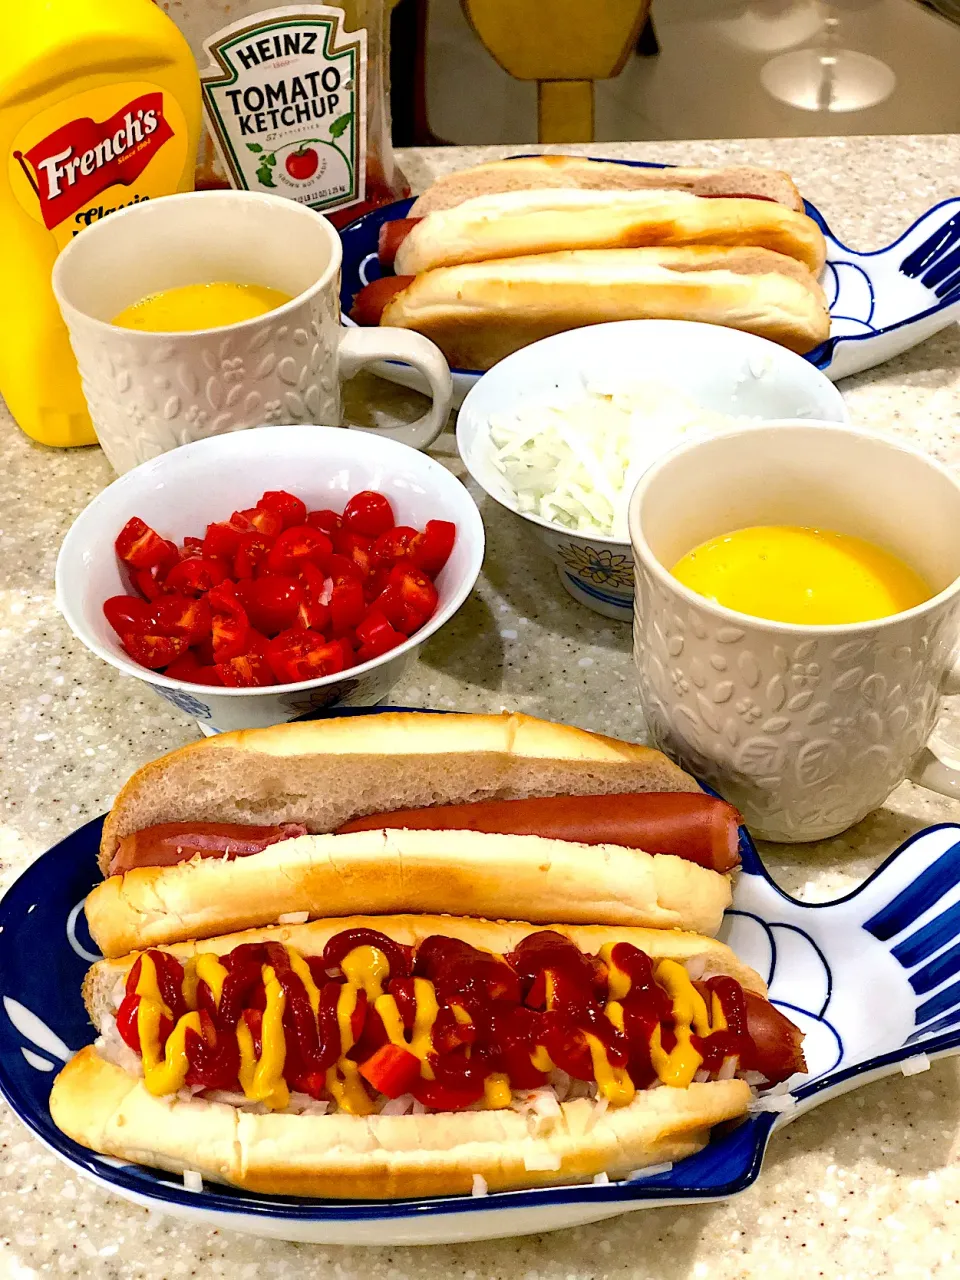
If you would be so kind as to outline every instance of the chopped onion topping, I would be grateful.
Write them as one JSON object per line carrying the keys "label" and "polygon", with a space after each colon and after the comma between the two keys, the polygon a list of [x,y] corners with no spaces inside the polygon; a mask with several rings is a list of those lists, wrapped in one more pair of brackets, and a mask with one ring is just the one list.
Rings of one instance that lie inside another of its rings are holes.
{"label": "chopped onion topping", "polygon": [[723,1062],[717,1074],[717,1080],[727,1080],[732,1079],[736,1076],[739,1060],[738,1055],[731,1055],[724,1058]]}
{"label": "chopped onion topping", "polygon": [[701,1068],[696,1071],[693,1079],[695,1083],[707,1083],[710,1079],[710,1073],[708,1070]]}
{"label": "chopped onion topping", "polygon": [[913,1056],[903,1061],[900,1066],[901,1071],[904,1076],[910,1076],[921,1073],[929,1069],[931,1065],[929,1057],[926,1054],[922,1053]]}
{"label": "chopped onion topping", "polygon": [[600,1172],[595,1174],[592,1181],[594,1185],[607,1185],[611,1182],[608,1173],[604,1171]]}
{"label": "chopped onion topping", "polygon": [[195,1170],[188,1169],[183,1171],[183,1182],[186,1190],[199,1193],[203,1191],[203,1181],[201,1173]]}
{"label": "chopped onion topping", "polygon": [[379,1114],[385,1116],[401,1116],[412,1112],[415,1101],[412,1094],[407,1093],[386,1101],[382,1107]]}
{"label": "chopped onion topping", "polygon": [[673,1167],[673,1162],[666,1162],[649,1166],[631,1171],[627,1176],[628,1181],[653,1177],[657,1175],[670,1172]]}
{"label": "chopped onion topping", "polygon": [[309,920],[309,911],[299,911],[281,914],[277,918],[277,923],[281,925],[295,925],[305,923]]}
{"label": "chopped onion topping", "polygon": [[628,540],[627,504],[638,479],[660,456],[686,440],[717,433],[745,420],[706,410],[677,388],[651,380],[617,380],[615,384],[599,380],[584,383],[583,394],[575,398],[559,395],[535,404],[527,402],[510,414],[495,415],[490,421],[490,458],[516,500],[519,510],[570,530]]}
{"label": "chopped onion topping", "polygon": [[688,958],[684,963],[684,967],[692,981],[697,981],[701,979],[705,971],[707,962],[705,956],[699,955]]}
{"label": "chopped onion topping", "polygon": [[471,1194],[476,1197],[480,1197],[488,1195],[488,1184],[483,1176],[475,1173],[472,1177],[473,1182]]}
{"label": "chopped onion topping", "polygon": [[607,1097],[598,1095],[595,1099],[595,1105],[585,1125],[585,1132],[589,1132],[604,1114],[609,1105],[609,1101]]}

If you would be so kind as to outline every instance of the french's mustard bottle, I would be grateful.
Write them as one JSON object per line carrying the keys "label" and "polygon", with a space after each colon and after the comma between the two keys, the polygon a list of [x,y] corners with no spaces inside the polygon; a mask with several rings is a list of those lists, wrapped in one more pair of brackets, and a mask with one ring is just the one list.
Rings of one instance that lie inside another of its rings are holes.
{"label": "french's mustard bottle", "polygon": [[129,204],[192,188],[200,124],[199,74],[189,46],[174,23],[150,0],[0,0],[0,243],[3,247],[3,269],[0,273],[0,391],[17,423],[35,440],[51,446],[95,444],[76,365],[50,284],[51,268],[60,249],[92,223]]}

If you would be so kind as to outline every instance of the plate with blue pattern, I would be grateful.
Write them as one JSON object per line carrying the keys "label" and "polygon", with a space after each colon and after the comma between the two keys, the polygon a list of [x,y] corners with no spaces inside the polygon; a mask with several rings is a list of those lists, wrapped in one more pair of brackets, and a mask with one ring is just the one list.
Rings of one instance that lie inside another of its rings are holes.
{"label": "plate with blue pattern", "polygon": [[[828,340],[805,357],[834,381],[877,365],[915,346],[960,319],[960,196],[940,202],[923,215],[889,246],[867,253],[848,248],[831,231],[822,213],[808,201],[804,201],[806,213],[820,225],[827,243],[827,262],[821,279],[831,314],[831,334]],[[358,291],[383,274],[376,255],[380,228],[386,222],[406,217],[414,201],[407,199],[377,209],[350,223],[341,232],[343,251],[341,305],[345,324],[354,324],[347,316]],[[427,390],[420,375],[406,365],[384,361],[374,366],[383,377],[418,390]],[[457,407],[481,374],[474,370],[454,369],[453,374]],[[670,168],[653,162],[618,160],[613,162],[633,167]],[[590,157],[610,164],[610,159]]]}
{"label": "plate with blue pattern", "polygon": [[721,936],[768,981],[771,1000],[804,1030],[809,1075],[793,1078],[767,1109],[754,1111],[741,1123],[716,1132],[705,1150],[664,1170],[617,1181],[523,1191],[385,1202],[320,1200],[252,1194],[207,1182],[199,1192],[163,1171],[102,1157],[72,1142],[51,1123],[48,1098],[54,1074],[75,1051],[95,1038],[79,993],[86,967],[98,957],[85,926],[81,903],[97,878],[96,862],[102,819],[92,820],[30,865],[0,901],[0,1091],[31,1132],[77,1173],[129,1201],[212,1227],[311,1243],[388,1245],[457,1242],[535,1233],[590,1222],[640,1209],[727,1199],[756,1181],[771,1134],[822,1102],[893,1072],[923,1070],[930,1060],[960,1051],[960,824],[941,824],[908,840],[861,888],[836,902],[806,905],[785,895],[770,880],[746,831],[741,832],[742,869]]}

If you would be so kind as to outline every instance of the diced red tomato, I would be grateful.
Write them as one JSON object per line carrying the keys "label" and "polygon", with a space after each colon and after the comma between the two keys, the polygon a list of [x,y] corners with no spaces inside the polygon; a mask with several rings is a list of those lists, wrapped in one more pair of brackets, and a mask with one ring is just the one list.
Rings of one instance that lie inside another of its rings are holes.
{"label": "diced red tomato", "polygon": [[307,525],[289,527],[277,538],[270,552],[267,563],[270,570],[277,573],[296,575],[299,565],[305,561],[319,563],[322,557],[333,551],[333,545],[330,538],[322,532]]}
{"label": "diced red tomato", "polygon": [[440,520],[428,520],[425,529],[413,547],[411,557],[415,566],[434,579],[448,559],[454,547],[456,535],[456,526],[452,522]]}
{"label": "diced red tomato", "polygon": [[192,558],[180,562],[173,567],[167,575],[163,583],[165,591],[181,593],[192,596],[199,596],[222,583],[227,578],[227,570],[220,561],[206,558]]}
{"label": "diced red tomato", "polygon": [[455,1111],[464,1109],[483,1097],[483,1082],[479,1079],[476,1084],[465,1082],[462,1088],[455,1088],[450,1085],[434,1080],[430,1082],[419,1077],[411,1086],[410,1091],[417,1100],[431,1109],[441,1111]]}
{"label": "diced red tomato", "polygon": [[357,656],[357,662],[365,662],[382,655],[405,641],[409,636],[395,629],[383,614],[375,608],[369,611],[366,616],[356,628],[356,636],[361,641]]}
{"label": "diced red tomato", "polygon": [[252,625],[267,636],[272,636],[295,625],[301,608],[306,602],[306,592],[300,582],[294,577],[270,574],[238,582],[237,594]]}
{"label": "diced red tomato", "polygon": [[307,523],[307,511],[306,504],[299,498],[285,491],[266,491],[257,503],[257,507],[274,512],[280,516],[283,529]]}
{"label": "diced red tomato", "polygon": [[384,614],[390,623],[408,635],[418,630],[434,614],[438,601],[438,594],[434,585],[427,575],[407,563],[399,562],[391,571],[388,585],[374,603],[374,607]]}
{"label": "diced red tomato", "polygon": [[153,616],[157,632],[163,635],[184,636],[190,646],[211,634],[212,620],[210,607],[205,598],[195,598],[180,594],[162,595],[154,604]]}
{"label": "diced red tomato", "polygon": [[247,652],[250,627],[247,615],[237,596],[233,583],[225,582],[209,592],[206,598],[212,612],[212,637],[214,662],[218,664],[224,663]]}
{"label": "diced red tomato", "polygon": [[156,670],[166,667],[186,652],[188,645],[186,638],[181,636],[167,636],[147,633],[143,634],[132,633],[121,637],[122,646],[132,658],[147,668]]}
{"label": "diced red tomato", "polygon": [[163,573],[159,565],[154,567],[135,571],[133,575],[134,582],[143,597],[150,602],[156,600],[163,593]]}
{"label": "diced red tomato", "polygon": [[303,593],[303,598],[298,608],[297,617],[294,625],[322,633],[326,633],[330,625],[329,597],[332,592],[332,579],[328,579],[323,572],[308,560],[301,566],[299,580]]}
{"label": "diced red tomato", "polygon": [[195,649],[190,649],[164,670],[164,674],[172,678],[195,684],[219,686],[223,683],[215,664],[202,665]]}
{"label": "diced red tomato", "polygon": [[216,664],[216,670],[224,686],[231,687],[261,687],[275,683],[275,676],[267,657],[251,652]]}
{"label": "diced red tomato", "polygon": [[366,612],[366,607],[361,582],[353,576],[338,575],[333,578],[333,587],[329,603],[331,619],[331,634],[336,638],[357,626]]}
{"label": "diced red tomato", "polygon": [[144,633],[151,628],[153,620],[153,612],[146,602],[136,597],[121,595],[108,598],[103,605],[103,612],[108,622],[118,634]]}
{"label": "diced red tomato", "polygon": [[393,510],[389,501],[383,494],[375,491],[361,491],[350,499],[343,511],[343,522],[348,529],[371,539],[376,538],[394,527],[395,520]]}
{"label": "diced red tomato", "polygon": [[179,558],[179,553],[175,544],[164,539],[138,517],[132,517],[125,525],[115,541],[115,547],[118,557],[136,569],[145,569],[157,566],[166,567],[175,563]]}
{"label": "diced red tomato", "polygon": [[282,683],[290,683],[319,678],[339,672],[345,665],[343,648],[338,642],[327,642],[323,636],[312,631],[297,628],[282,632],[269,642],[268,659],[277,679]]}
{"label": "diced red tomato", "polygon": [[203,542],[203,557],[209,559],[220,559],[232,561],[239,547],[241,538],[245,530],[241,530],[229,522],[217,522],[208,525]]}
{"label": "diced red tomato", "polygon": [[361,1075],[372,1085],[374,1089],[390,1098],[395,1098],[409,1092],[412,1085],[420,1076],[420,1061],[414,1054],[398,1045],[390,1043],[384,1045],[360,1065],[359,1070]]}
{"label": "diced red tomato", "polygon": [[376,559],[382,563],[391,564],[400,560],[409,558],[412,554],[411,549],[416,539],[420,536],[417,530],[407,526],[397,526],[376,537],[373,550]]}
{"label": "diced red tomato", "polygon": [[283,522],[280,514],[268,508],[262,507],[258,504],[255,508],[246,509],[239,513],[248,521],[251,529],[269,538],[275,538],[282,532]]}
{"label": "diced red tomato", "polygon": [[252,579],[257,572],[266,566],[274,544],[274,539],[254,530],[241,535],[240,542],[233,561],[233,575],[236,580]]}
{"label": "diced red tomato", "polygon": [[320,530],[331,536],[343,526],[343,518],[331,509],[322,509],[308,512],[305,523],[309,526]]}
{"label": "diced red tomato", "polygon": [[203,553],[203,539],[189,535],[184,538],[182,547],[180,551],[180,559],[186,559],[202,557]]}
{"label": "diced red tomato", "polygon": [[370,538],[348,530],[343,530],[333,536],[334,551],[339,555],[353,562],[364,578],[368,577],[376,567],[373,551],[373,543]]}

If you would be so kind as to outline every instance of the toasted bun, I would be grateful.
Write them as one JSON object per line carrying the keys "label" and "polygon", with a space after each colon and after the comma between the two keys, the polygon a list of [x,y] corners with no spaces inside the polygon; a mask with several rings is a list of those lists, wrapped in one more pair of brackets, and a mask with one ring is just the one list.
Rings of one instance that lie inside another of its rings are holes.
{"label": "toasted bun", "polygon": [[803,201],[789,175],[783,172],[750,166],[733,166],[719,169],[642,166],[592,160],[583,157],[548,155],[514,158],[486,163],[439,177],[414,203],[409,216],[420,217],[437,210],[450,209],[472,197],[510,191],[565,187],[607,190],[677,189],[699,194],[750,194],[766,196],[792,209],[803,211]]}
{"label": "toasted bun", "polygon": [[[475,1173],[484,1177],[491,1191],[585,1180],[603,1170],[616,1177],[646,1165],[681,1159],[705,1147],[712,1125],[745,1114],[751,1093],[745,1082],[734,1080],[639,1092],[628,1106],[598,1113],[595,1103],[584,1098],[563,1103],[559,1115],[540,1122],[540,1133],[533,1137],[526,1117],[510,1110],[395,1116],[252,1114],[222,1103],[153,1097],[139,1080],[100,1058],[93,1047],[86,1047],[56,1076],[50,1098],[51,1117],[61,1130],[78,1143],[103,1154],[180,1173],[194,1169],[209,1179],[265,1194],[376,1199],[470,1193]],[[555,1157],[561,1162],[557,1170],[527,1169]]]}
{"label": "toasted bun", "polygon": [[199,858],[173,866],[138,868],[102,881],[88,896],[85,908],[90,934],[105,956],[117,956],[129,950],[273,923],[284,914],[308,911],[310,918],[353,914],[360,904],[366,913],[413,912],[440,913],[453,908],[464,915],[497,919],[508,916],[520,905],[531,922],[603,923],[716,932],[732,896],[727,877],[677,857],[606,845],[591,846],[535,836],[490,835],[469,831],[373,830],[350,834],[310,836],[279,842],[259,853],[229,862]]}
{"label": "toasted bun", "polygon": [[652,791],[699,791],[698,783],[656,750],[517,714],[496,716],[387,713],[377,715],[290,724],[218,735],[168,754],[138,770],[123,787],[103,827],[99,866],[105,874],[121,837],[158,823],[200,821],[258,824],[301,822],[313,833],[330,832],[352,818],[396,809],[479,800]]}
{"label": "toasted bun", "polygon": [[819,226],[804,214],[768,200],[703,198],[683,191],[591,191],[571,189],[542,189],[476,197],[445,211],[434,212],[414,226],[396,253],[397,275],[415,275],[434,268],[571,249],[603,249],[698,245],[760,247],[790,256],[818,275],[826,258],[826,244]]}
{"label": "toasted bun", "polygon": [[584,325],[630,319],[683,319],[718,324],[766,337],[802,354],[829,337],[830,319],[822,290],[810,272],[791,258],[762,249],[694,247],[563,251],[438,269],[421,274],[385,306],[380,324],[412,329],[434,340],[453,367],[485,370],[513,352],[544,337]]}
{"label": "toasted bun", "polygon": [[[682,962],[696,959],[703,966],[703,976],[727,975],[735,978],[744,988],[766,996],[766,987],[761,977],[722,942],[690,932],[675,930],[567,924],[534,925],[528,922],[479,920],[447,915],[361,915],[294,925],[279,925],[162,947],[183,962],[205,951],[222,956],[243,943],[275,941],[291,946],[305,956],[320,955],[329,939],[345,929],[373,928],[405,945],[414,946],[437,933],[501,954],[515,949],[528,934],[549,927],[574,942],[581,950],[595,955],[606,942],[627,941],[646,953],[652,960],[673,959]],[[84,1001],[95,1027],[101,1028],[105,1013],[116,1011],[117,984],[123,981],[139,954],[135,952],[118,958],[98,961],[87,972],[83,990]]]}

